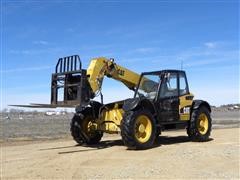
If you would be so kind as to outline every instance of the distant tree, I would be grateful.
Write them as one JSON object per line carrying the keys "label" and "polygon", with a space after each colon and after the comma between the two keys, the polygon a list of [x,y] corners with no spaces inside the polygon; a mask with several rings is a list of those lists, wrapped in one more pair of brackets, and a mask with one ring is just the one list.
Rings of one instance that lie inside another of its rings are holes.
{"label": "distant tree", "polygon": [[11,113],[18,113],[20,111],[17,109],[12,108],[8,111]]}

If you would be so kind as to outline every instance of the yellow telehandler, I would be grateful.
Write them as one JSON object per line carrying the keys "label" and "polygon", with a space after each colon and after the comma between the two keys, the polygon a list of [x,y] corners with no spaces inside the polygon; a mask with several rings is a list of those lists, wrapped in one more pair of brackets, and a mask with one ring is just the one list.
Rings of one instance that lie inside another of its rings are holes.
{"label": "yellow telehandler", "polygon": [[[146,149],[152,147],[155,140],[163,130],[178,129],[185,128],[190,139],[194,141],[207,141],[210,135],[212,125],[210,105],[206,101],[200,100],[193,100],[194,96],[189,90],[187,79],[185,72],[181,70],[165,70],[150,72],[145,72],[138,74],[115,63],[113,59],[109,59],[102,57],[92,59],[88,68],[83,70],[80,58],[77,54],[59,59],[56,66],[55,71],[52,75],[51,90],[51,104],[33,104],[29,107],[34,107],[38,108],[42,107],[46,108],[65,107],[75,107],[76,111],[74,116],[71,121],[71,134],[74,140],[79,144],[95,144],[100,141],[104,133],[121,133],[122,139],[125,145],[130,149]],[[105,76],[109,77],[121,82],[134,92],[135,97],[107,104],[103,104],[103,96],[101,92],[102,83]],[[95,101],[94,98],[100,94],[101,98],[101,102]]]}

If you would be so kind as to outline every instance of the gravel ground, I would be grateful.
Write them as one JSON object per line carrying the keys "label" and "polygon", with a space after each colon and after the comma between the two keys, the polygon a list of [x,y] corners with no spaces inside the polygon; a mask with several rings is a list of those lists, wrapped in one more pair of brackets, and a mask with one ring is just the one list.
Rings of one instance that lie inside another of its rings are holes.
{"label": "gravel ground", "polygon": [[102,142],[96,146],[88,147],[76,146],[75,142],[70,139],[63,139],[39,141],[11,142],[6,142],[2,144],[2,155],[1,164],[2,170],[0,179],[87,179],[181,179],[239,179],[239,144],[239,128],[232,128],[230,129],[215,129],[212,133],[210,141],[202,143],[190,142],[186,135],[186,131],[174,131],[164,132],[158,139],[155,145],[152,149],[141,151],[135,151],[127,150],[118,136],[114,135],[104,137]]}
{"label": "gravel ground", "polygon": [[0,128],[1,164],[0,173],[0,179],[101,179],[164,179],[168,178],[177,179],[217,179],[221,178],[228,179],[239,179],[239,128],[240,122],[239,117],[239,111],[213,111],[212,115],[213,121],[213,129],[211,137],[211,141],[203,143],[196,143],[190,142],[184,130],[163,132],[161,136],[157,139],[155,146],[151,149],[143,151],[129,151],[123,145],[119,135],[105,135],[100,144],[90,147],[85,147],[77,146],[70,136],[69,129],[69,124],[73,114],[69,114],[57,116],[48,116],[41,114],[10,115],[10,119],[5,119],[6,115],[1,115]]}

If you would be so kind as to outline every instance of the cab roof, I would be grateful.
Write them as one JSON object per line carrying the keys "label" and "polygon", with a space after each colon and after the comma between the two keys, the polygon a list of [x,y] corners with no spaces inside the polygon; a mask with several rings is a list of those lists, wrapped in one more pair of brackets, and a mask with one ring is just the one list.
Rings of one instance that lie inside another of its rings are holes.
{"label": "cab roof", "polygon": [[184,73],[185,75],[185,71],[181,70],[167,69],[163,69],[165,70],[157,71],[143,72],[142,75],[154,74],[153,75],[155,74],[168,73]]}

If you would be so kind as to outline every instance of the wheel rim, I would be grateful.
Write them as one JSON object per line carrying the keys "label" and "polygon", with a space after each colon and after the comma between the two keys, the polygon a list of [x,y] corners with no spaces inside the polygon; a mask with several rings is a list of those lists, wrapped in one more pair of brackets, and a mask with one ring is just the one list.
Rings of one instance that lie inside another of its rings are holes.
{"label": "wheel rim", "polygon": [[148,141],[149,140],[152,133],[152,124],[150,120],[147,116],[143,115],[141,115],[136,119],[135,128],[135,137],[140,143],[144,143]]}
{"label": "wheel rim", "polygon": [[208,118],[205,113],[201,113],[198,118],[198,131],[201,132],[199,133],[203,135],[206,134],[206,133],[208,129]]}
{"label": "wheel rim", "polygon": [[92,137],[94,137],[95,133],[95,131],[93,131],[93,130],[92,126],[93,128],[93,123],[91,122],[91,118],[89,117],[85,119],[85,122],[82,128],[83,128],[83,130],[87,136]]}

